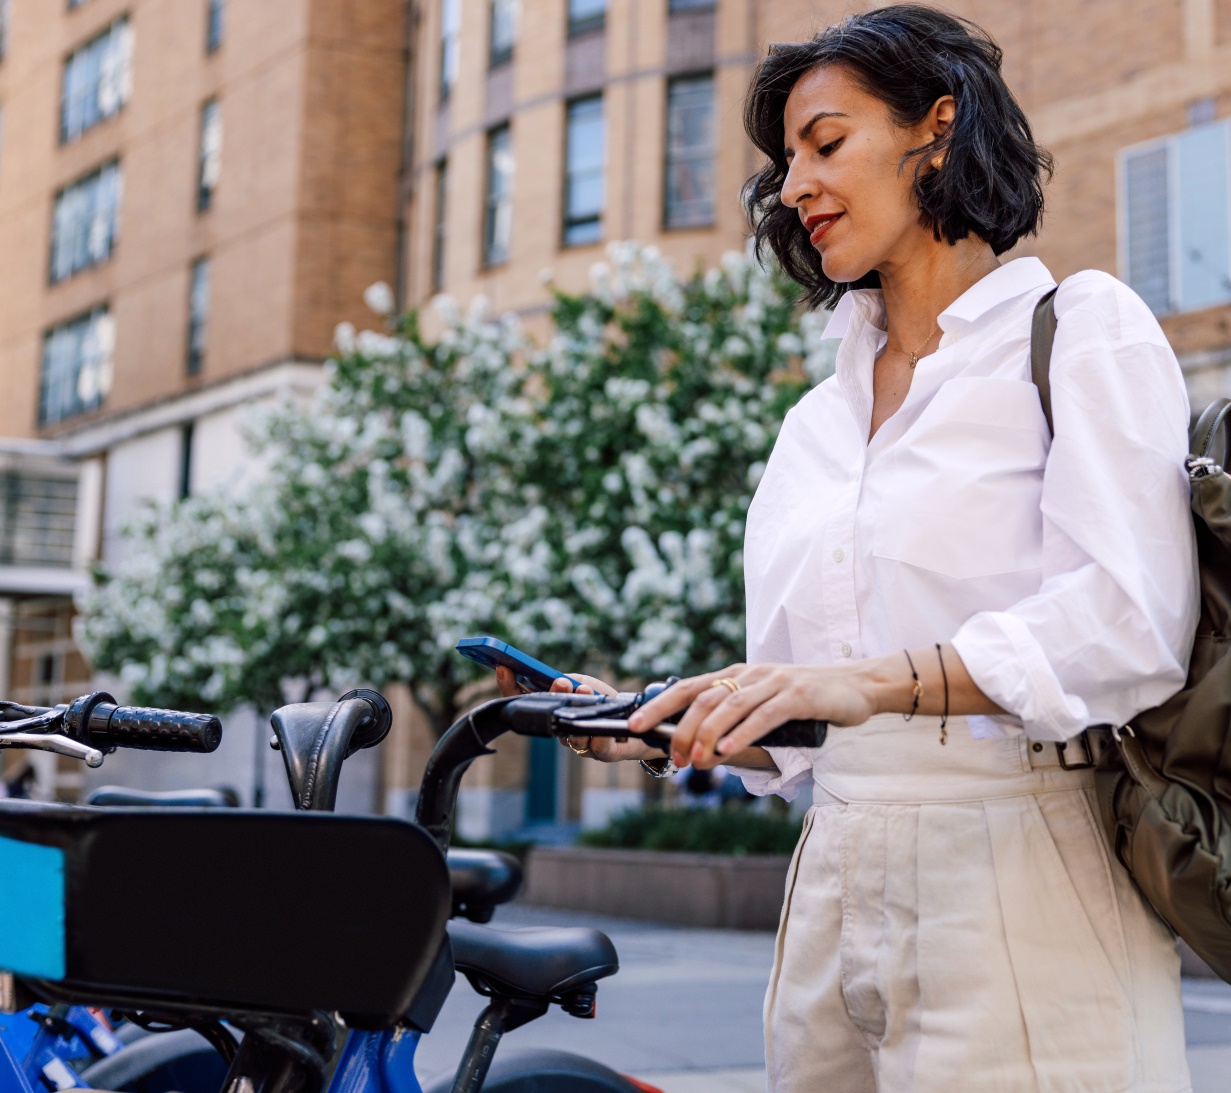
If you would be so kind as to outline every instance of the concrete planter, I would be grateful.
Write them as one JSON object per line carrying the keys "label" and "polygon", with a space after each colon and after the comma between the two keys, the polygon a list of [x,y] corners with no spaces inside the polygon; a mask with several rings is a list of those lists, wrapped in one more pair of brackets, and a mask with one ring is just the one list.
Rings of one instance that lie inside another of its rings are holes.
{"label": "concrete planter", "polygon": [[529,855],[524,901],[539,905],[701,927],[774,930],[778,924],[789,860],[786,856],[743,856],[611,849],[537,847]]}

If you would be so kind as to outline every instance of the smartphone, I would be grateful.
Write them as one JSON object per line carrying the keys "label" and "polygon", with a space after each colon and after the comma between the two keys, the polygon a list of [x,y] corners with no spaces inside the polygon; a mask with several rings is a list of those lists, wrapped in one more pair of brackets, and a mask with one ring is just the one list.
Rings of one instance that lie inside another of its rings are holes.
{"label": "smartphone", "polygon": [[556,678],[568,678],[575,690],[579,685],[578,681],[528,655],[510,644],[490,636],[464,637],[457,642],[455,648],[461,655],[492,668],[499,666],[507,667],[514,672],[517,682],[531,691],[548,691]]}

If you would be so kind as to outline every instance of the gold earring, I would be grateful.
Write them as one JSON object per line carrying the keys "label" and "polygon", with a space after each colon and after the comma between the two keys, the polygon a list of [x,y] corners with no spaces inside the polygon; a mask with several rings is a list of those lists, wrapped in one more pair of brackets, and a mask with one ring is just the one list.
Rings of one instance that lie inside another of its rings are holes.
{"label": "gold earring", "polygon": [[933,158],[932,163],[933,168],[938,170],[942,167],[944,160],[944,155],[942,154]]}

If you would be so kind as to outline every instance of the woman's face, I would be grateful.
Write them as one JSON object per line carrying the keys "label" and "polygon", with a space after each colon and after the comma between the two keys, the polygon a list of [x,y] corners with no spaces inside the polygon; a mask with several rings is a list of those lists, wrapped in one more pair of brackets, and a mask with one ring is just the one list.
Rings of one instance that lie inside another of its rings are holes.
{"label": "woman's face", "polygon": [[933,242],[932,231],[920,223],[919,207],[913,191],[914,162],[901,167],[904,153],[931,140],[948,122],[943,99],[924,122],[913,129],[903,129],[892,121],[885,103],[860,88],[854,78],[840,65],[813,69],[798,80],[789,95],[784,111],[784,142],[788,171],[781,193],[782,203],[796,209],[815,249],[820,253],[825,276],[835,282],[855,282],[871,271],[906,262],[915,249]]}

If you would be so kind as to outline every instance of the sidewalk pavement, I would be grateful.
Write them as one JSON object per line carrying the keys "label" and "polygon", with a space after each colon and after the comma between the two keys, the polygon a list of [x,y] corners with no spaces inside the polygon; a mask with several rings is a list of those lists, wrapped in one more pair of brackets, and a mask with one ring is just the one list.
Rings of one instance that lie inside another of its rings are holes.
{"label": "sidewalk pavement", "polygon": [[[602,929],[614,940],[622,970],[599,985],[597,1020],[573,1019],[555,1008],[546,1016],[505,1036],[500,1053],[531,1047],[550,1047],[586,1055],[670,1093],[763,1093],[765,1085],[761,1019],[762,999],[773,957],[772,933],[686,928],[512,904],[497,911],[495,926],[584,925]],[[1231,1088],[1231,985],[1206,980],[1184,980],[1184,1004],[1194,1093],[1227,1093]],[[461,977],[433,1031],[420,1046],[416,1063],[421,1080],[454,1070],[483,1002]]]}

